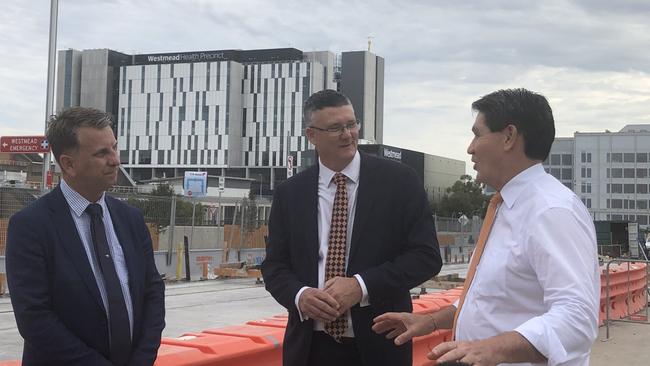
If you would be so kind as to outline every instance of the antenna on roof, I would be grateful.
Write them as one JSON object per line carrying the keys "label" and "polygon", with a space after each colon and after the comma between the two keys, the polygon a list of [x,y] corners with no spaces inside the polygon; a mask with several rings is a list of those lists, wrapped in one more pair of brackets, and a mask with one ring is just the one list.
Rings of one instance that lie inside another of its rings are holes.
{"label": "antenna on roof", "polygon": [[370,36],[367,36],[368,50],[368,52],[371,52],[372,39],[373,39],[376,37],[368,35]]}

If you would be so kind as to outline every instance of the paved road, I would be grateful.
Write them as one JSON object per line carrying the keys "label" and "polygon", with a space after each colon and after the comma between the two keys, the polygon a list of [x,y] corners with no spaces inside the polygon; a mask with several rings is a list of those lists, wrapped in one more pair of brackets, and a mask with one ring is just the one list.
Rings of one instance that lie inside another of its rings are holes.
{"label": "paved road", "polygon": [[[219,280],[201,281],[189,283],[168,283],[166,289],[166,327],[163,333],[163,337],[177,337],[187,332],[194,332],[209,328],[217,328],[232,325],[242,324],[247,321],[287,312],[265,290],[263,285],[255,284],[255,279],[230,279],[228,280]],[[0,360],[20,359],[22,350],[22,339],[17,330],[9,297],[0,297]],[[457,273],[463,278],[467,270],[467,264],[453,264],[444,266],[442,274]]]}
{"label": "paved road", "polygon": [[[276,303],[264,289],[263,285],[255,284],[254,279],[232,279],[230,280],[216,280],[187,283],[171,283],[167,285],[166,294],[167,325],[163,333],[163,337],[177,337],[186,332],[194,332],[209,328],[214,328],[242,324],[247,321],[283,313],[285,309]],[[600,341],[605,337],[605,328],[601,326],[599,338],[592,349],[591,365],[596,366],[622,365],[631,366],[646,366],[650,355],[650,325],[644,325],[624,323],[614,323],[611,334],[612,340],[605,342]],[[0,297],[0,360],[8,360],[21,359],[22,339],[17,331],[9,297]],[[458,273],[460,277],[464,277],[467,270],[467,264],[445,265],[441,274]]]}

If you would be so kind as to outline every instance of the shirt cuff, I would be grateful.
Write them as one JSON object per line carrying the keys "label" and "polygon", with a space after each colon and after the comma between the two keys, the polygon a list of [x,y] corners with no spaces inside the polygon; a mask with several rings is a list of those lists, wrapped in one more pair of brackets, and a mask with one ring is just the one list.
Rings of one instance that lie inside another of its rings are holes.
{"label": "shirt cuff", "polygon": [[537,350],[548,359],[548,366],[552,366],[564,363],[567,359],[568,354],[564,346],[560,341],[558,336],[552,327],[545,324],[543,318],[538,316],[531,319],[514,329],[533,345]]}
{"label": "shirt cuff", "polygon": [[296,308],[298,312],[299,316],[301,322],[309,319],[310,318],[306,315],[303,315],[299,307],[299,299],[301,295],[305,290],[309,288],[308,286],[305,286],[301,288],[297,293],[294,300]]}
{"label": "shirt cuff", "polygon": [[368,291],[366,286],[365,283],[362,278],[359,274],[355,274],[354,276],[357,280],[361,288],[362,292],[362,298],[359,304],[361,308],[362,307],[365,307],[370,305]]}

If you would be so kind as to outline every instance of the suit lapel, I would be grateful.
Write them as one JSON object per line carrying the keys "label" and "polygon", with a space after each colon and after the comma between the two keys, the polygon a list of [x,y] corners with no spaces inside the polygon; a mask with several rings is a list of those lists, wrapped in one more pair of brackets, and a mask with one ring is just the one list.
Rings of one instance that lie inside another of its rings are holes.
{"label": "suit lapel", "polygon": [[376,182],[374,182],[374,174],[373,174],[375,162],[374,158],[361,154],[361,160],[359,180],[359,186],[357,190],[357,194],[355,214],[353,225],[353,229],[350,246],[349,263],[352,263],[355,254],[360,246],[359,239],[369,216],[371,216],[373,201],[373,197],[376,197],[374,190],[376,186]]}
{"label": "suit lapel", "polygon": [[317,164],[305,172],[305,182],[299,186],[300,190],[295,198],[299,201],[300,208],[297,214],[300,215],[305,223],[304,231],[305,235],[305,243],[308,247],[307,268],[311,269],[309,286],[318,287],[318,257],[319,249],[318,226],[318,187],[319,169]]}
{"label": "suit lapel", "polygon": [[104,306],[94,274],[90,265],[89,259],[85,250],[74,222],[71,215],[70,208],[60,188],[58,186],[49,196],[48,205],[52,213],[52,218],[60,238],[60,244],[67,253],[71,261],[83,280],[92,296],[101,308],[105,310]]}

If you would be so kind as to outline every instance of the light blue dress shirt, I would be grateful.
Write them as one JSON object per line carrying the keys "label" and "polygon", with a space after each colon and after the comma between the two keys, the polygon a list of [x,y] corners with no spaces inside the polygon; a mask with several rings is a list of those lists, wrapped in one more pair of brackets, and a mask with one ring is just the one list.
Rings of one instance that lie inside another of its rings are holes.
{"label": "light blue dress shirt", "polygon": [[[86,199],[73,189],[62,178],[60,187],[65,198],[70,208],[70,212],[85,250],[101,296],[108,318],[110,318],[107,295],[102,272],[97,261],[94,251],[91,232],[91,222],[90,215],[84,211],[91,202]],[[103,212],[103,223],[106,230],[107,239],[108,243],[120,283],[127,310],[130,325],[131,335],[133,335],[133,306],[130,294],[128,282],[128,271],[123,251],[116,234],[105,200],[105,194],[103,194],[97,203],[101,205]]]}

